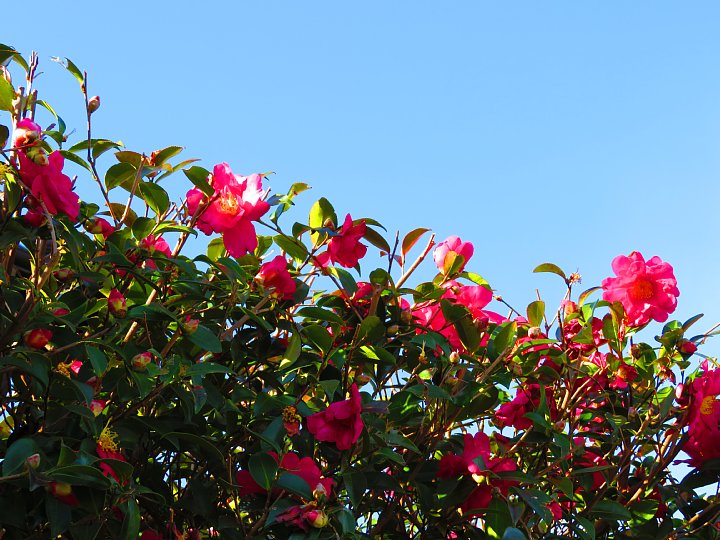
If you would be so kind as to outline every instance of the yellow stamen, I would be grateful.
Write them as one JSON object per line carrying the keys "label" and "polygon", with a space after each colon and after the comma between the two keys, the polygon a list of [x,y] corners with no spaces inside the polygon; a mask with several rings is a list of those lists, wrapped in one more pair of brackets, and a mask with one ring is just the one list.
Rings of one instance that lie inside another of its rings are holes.
{"label": "yellow stamen", "polygon": [[701,403],[700,410],[701,414],[705,415],[709,415],[713,413],[714,405],[717,400],[715,396],[711,395],[704,397]]}
{"label": "yellow stamen", "polygon": [[103,429],[97,441],[99,446],[104,450],[110,452],[118,452],[119,448],[116,439],[118,436],[118,434],[110,429],[108,424]]}

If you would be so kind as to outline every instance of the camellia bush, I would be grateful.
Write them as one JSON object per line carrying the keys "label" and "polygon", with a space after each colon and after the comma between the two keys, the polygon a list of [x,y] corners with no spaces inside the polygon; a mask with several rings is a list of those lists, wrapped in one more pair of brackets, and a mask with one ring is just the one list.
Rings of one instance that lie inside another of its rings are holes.
{"label": "camellia bush", "polygon": [[[700,315],[685,322],[671,319],[680,292],[670,263],[635,252],[614,258],[611,275],[596,287],[579,290],[580,277],[547,262],[534,270],[556,274],[568,290],[560,306],[547,306],[540,298],[527,306],[509,306],[472,267],[474,246],[454,236],[437,243],[426,228],[388,237],[379,223],[319,198],[306,216],[291,217],[294,199],[309,188],[298,182],[285,194],[271,194],[265,175],[240,176],[225,162],[208,169],[178,158],[180,147],[138,153],[92,133],[92,115],[101,114],[100,99],[89,94],[86,75],[69,60],[55,59],[77,79],[86,104],[87,130],[75,137],[36,86],[37,55],[25,58],[9,46],[0,46],[0,180],[4,186],[0,219],[0,470],[0,537],[4,539],[196,539],[200,538],[337,539],[641,539],[718,538],[720,449],[720,369],[698,350],[714,332],[693,333]],[[187,195],[174,203],[164,187],[172,174],[174,183],[187,180]],[[185,245],[192,235],[206,240],[201,253]],[[416,283],[417,275],[437,267],[433,281]],[[380,267],[361,273],[362,260],[381,260]],[[97,197],[81,201],[76,187]]]}

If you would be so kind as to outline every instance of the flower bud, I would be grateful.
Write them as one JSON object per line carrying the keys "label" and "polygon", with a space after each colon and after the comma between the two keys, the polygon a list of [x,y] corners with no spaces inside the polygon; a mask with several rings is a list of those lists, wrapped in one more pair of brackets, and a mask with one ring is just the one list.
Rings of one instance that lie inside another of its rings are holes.
{"label": "flower bud", "polygon": [[32,145],[40,138],[42,130],[38,124],[29,119],[21,119],[18,123],[13,133],[13,146],[18,148]]}
{"label": "flower bud", "polygon": [[528,328],[528,337],[532,339],[539,339],[543,337],[543,336],[542,332],[540,328],[536,326],[535,326]]}
{"label": "flower bud", "polygon": [[354,382],[359,386],[363,386],[369,383],[371,379],[369,375],[361,373],[357,374],[356,374],[354,378]]}
{"label": "flower bud", "polygon": [[71,312],[67,309],[62,307],[61,307],[54,309],[52,312],[53,315],[57,317],[62,317],[67,315]]}
{"label": "flower bud", "polygon": [[54,270],[53,275],[55,279],[63,283],[70,281],[74,276],[74,271],[70,268],[62,268],[55,271]]}
{"label": "flower bud", "polygon": [[32,147],[28,148],[26,153],[28,158],[37,165],[42,166],[46,166],[50,163],[47,154],[40,148]]}
{"label": "flower bud", "polygon": [[313,497],[319,502],[324,502],[327,498],[328,494],[326,488],[322,483],[318,483],[313,492]]}
{"label": "flower bud", "polygon": [[108,311],[116,317],[121,319],[126,317],[127,313],[127,306],[125,297],[118,290],[113,288],[110,292],[108,299]]}
{"label": "flower bud", "polygon": [[307,520],[312,527],[317,528],[321,528],[325,527],[329,523],[329,519],[327,515],[324,511],[320,510],[311,510],[306,514]]}
{"label": "flower bud", "polygon": [[99,416],[102,412],[107,404],[107,400],[92,400],[89,407],[94,416]]}
{"label": "flower bud", "polygon": [[116,230],[109,222],[102,218],[96,218],[98,217],[86,220],[83,225],[86,230],[87,231],[92,234],[102,234],[105,239]]}
{"label": "flower bud", "polygon": [[190,335],[197,331],[199,324],[199,320],[193,318],[189,315],[187,315],[184,320],[182,324],[182,329],[185,334]]}
{"label": "flower bud", "polygon": [[37,469],[39,466],[41,461],[41,457],[40,454],[36,453],[26,458],[26,462],[27,466],[33,469]]}
{"label": "flower bud", "polygon": [[452,351],[449,356],[448,358],[450,363],[454,364],[458,363],[460,359],[460,354],[456,351]]}
{"label": "flower bud", "polygon": [[29,331],[24,334],[24,343],[30,347],[37,349],[44,349],[52,337],[52,331],[47,329],[37,328]]}
{"label": "flower bud", "polygon": [[100,106],[100,97],[98,96],[93,96],[93,97],[89,99],[87,109],[89,114],[91,114],[95,112]]}
{"label": "flower bud", "polygon": [[147,369],[147,365],[152,361],[152,354],[149,352],[144,352],[136,355],[132,358],[131,363],[133,368],[137,371],[144,371]]}
{"label": "flower bud", "polygon": [[678,349],[682,355],[690,355],[694,354],[697,350],[697,346],[691,341],[687,340],[683,340],[678,344]]}
{"label": "flower bud", "polygon": [[333,227],[334,229],[335,225],[332,219],[332,218],[329,217],[325,219],[323,223],[323,227],[332,229]]}

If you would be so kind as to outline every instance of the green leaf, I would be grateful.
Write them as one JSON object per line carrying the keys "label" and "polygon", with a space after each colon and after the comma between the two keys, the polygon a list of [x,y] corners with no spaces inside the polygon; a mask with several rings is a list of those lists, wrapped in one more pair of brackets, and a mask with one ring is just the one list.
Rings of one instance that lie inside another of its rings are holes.
{"label": "green leaf", "polygon": [[[332,222],[332,227],[336,227],[338,223],[334,208],[326,198],[321,198],[315,202],[311,208],[309,215],[309,226],[313,229],[317,229],[325,227],[327,221]],[[315,232],[310,234],[313,246],[317,247],[323,243],[327,237],[327,233],[321,233]]]}
{"label": "green leaf", "polygon": [[682,326],[683,332],[687,331],[692,325],[704,316],[704,314],[699,314],[692,317],[685,322]]}
{"label": "green leaf", "polygon": [[2,77],[0,77],[0,110],[11,111],[14,109],[12,103],[15,97],[15,91],[12,85],[6,80]]}
{"label": "green leaf", "polygon": [[588,289],[580,294],[578,300],[578,304],[582,306],[585,302],[585,301],[590,295],[596,291],[601,289],[601,287],[593,287],[589,289]]}
{"label": "green leaf", "polygon": [[348,471],[343,474],[343,478],[345,486],[347,492],[353,507],[357,509],[367,488],[367,479],[364,473]]}
{"label": "green leaf", "polygon": [[124,517],[120,536],[121,540],[134,540],[138,538],[139,534],[141,517],[139,507],[135,498],[131,496],[123,506],[124,512]]}
{"label": "green leaf", "polygon": [[15,473],[21,470],[25,465],[26,459],[39,451],[34,440],[27,438],[22,438],[15,441],[9,448],[5,454],[2,464],[2,473],[4,477]]}
{"label": "green leaf", "polygon": [[156,153],[153,163],[157,167],[159,167],[169,159],[177,155],[183,151],[183,147],[175,146],[170,146]]}
{"label": "green leaf", "polygon": [[486,531],[489,538],[497,540],[502,539],[505,531],[512,526],[512,518],[506,503],[499,499],[493,498],[488,507],[486,513]]}
{"label": "green leaf", "polygon": [[216,353],[222,352],[222,345],[218,337],[210,330],[204,326],[198,326],[195,332],[192,333],[187,336],[190,341],[202,349],[209,352]]}
{"label": "green leaf", "polygon": [[314,324],[303,327],[302,331],[317,348],[325,354],[329,352],[332,346],[333,340],[332,336],[330,336],[326,328]]}
{"label": "green leaf", "polygon": [[312,499],[312,491],[306,480],[299,476],[288,472],[283,472],[276,483],[276,487],[283,489],[304,499],[308,500]]}
{"label": "green leaf", "polygon": [[99,349],[91,346],[86,346],[86,353],[96,375],[100,377],[104,374],[107,368],[107,358],[105,354]]}
{"label": "green leaf", "polygon": [[299,262],[303,262],[308,256],[307,250],[303,244],[297,240],[283,235],[278,235],[273,238],[274,242],[286,253]]}
{"label": "green leaf", "polygon": [[51,60],[61,65],[71,73],[82,86],[84,83],[84,77],[82,73],[78,67],[68,58],[50,57]]}
{"label": "green leaf", "polygon": [[596,519],[603,518],[615,521],[626,521],[631,519],[631,512],[620,503],[610,500],[601,500],[592,507],[587,513],[588,516]]}
{"label": "green leaf", "polygon": [[61,502],[51,495],[47,494],[45,498],[45,509],[50,527],[50,538],[56,538],[66,531],[70,525],[72,517],[71,512],[71,507]]}
{"label": "green leaf", "polygon": [[88,465],[81,465],[75,464],[52,469],[46,473],[49,479],[73,485],[80,485],[105,489],[109,487],[111,482],[99,469]]}
{"label": "green leaf", "polygon": [[402,241],[401,246],[401,251],[403,262],[408,252],[414,247],[414,246],[423,235],[431,229],[425,228],[416,228],[405,235]]}
{"label": "green leaf", "polygon": [[488,357],[494,361],[505,351],[512,347],[516,336],[517,326],[516,322],[509,322],[499,325],[492,333],[487,348]]}
{"label": "green leaf", "polygon": [[391,249],[387,241],[378,232],[371,228],[367,226],[364,236],[365,239],[374,246],[386,253],[390,253]]}
{"label": "green leaf", "polygon": [[343,319],[335,313],[329,310],[320,307],[312,306],[304,307],[297,311],[297,315],[307,318],[333,323],[340,325],[345,324]]}
{"label": "green leaf", "polygon": [[165,214],[170,205],[169,197],[166,191],[161,187],[154,183],[142,182],[138,187],[140,193],[147,204],[159,216]]}
{"label": "green leaf", "polygon": [[92,169],[86,160],[75,154],[69,151],[65,150],[59,150],[59,152],[65,159],[78,165],[82,167],[88,171],[92,173]]}
{"label": "green leaf", "polygon": [[340,282],[342,286],[349,296],[353,295],[357,290],[357,284],[351,273],[341,268],[329,267],[325,269],[328,273],[336,277]]}
{"label": "green leaf", "polygon": [[156,223],[154,219],[143,217],[138,217],[133,224],[131,228],[132,233],[136,240],[141,241],[147,237],[153,230]]}
{"label": "green leaf", "polygon": [[527,310],[527,317],[529,322],[531,326],[540,326],[543,320],[545,312],[545,303],[541,300],[537,300],[528,305]]}
{"label": "green leaf", "polygon": [[188,179],[199,189],[208,196],[212,196],[214,194],[214,190],[207,180],[211,172],[199,166],[193,166],[188,169],[183,170],[183,172]]}
{"label": "green leaf", "polygon": [[108,192],[119,185],[128,191],[132,189],[137,170],[132,164],[122,162],[113,165],[108,169],[105,175],[105,185]]}
{"label": "green leaf", "polygon": [[385,327],[379,317],[374,315],[372,315],[365,318],[360,325],[357,334],[357,342],[361,343],[365,341],[376,341],[385,335]]}
{"label": "green leaf", "polygon": [[567,282],[567,277],[561,268],[554,264],[550,263],[545,263],[536,267],[533,271],[535,273],[552,273],[557,275],[561,277]]}
{"label": "green leaf", "polygon": [[266,490],[270,490],[278,470],[278,462],[268,453],[263,452],[254,455],[250,458],[248,467],[250,474],[257,484],[264,488]]}

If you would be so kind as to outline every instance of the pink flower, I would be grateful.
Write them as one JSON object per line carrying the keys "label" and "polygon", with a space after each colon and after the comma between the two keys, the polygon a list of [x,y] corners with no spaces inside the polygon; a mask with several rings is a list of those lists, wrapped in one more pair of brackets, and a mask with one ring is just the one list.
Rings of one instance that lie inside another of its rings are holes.
{"label": "pink flower", "polygon": [[269,209],[269,204],[262,200],[262,177],[256,174],[246,177],[233,174],[227,162],[215,166],[209,181],[215,192],[209,200],[200,189],[195,188],[187,193],[188,212],[192,215],[196,213],[201,203],[208,204],[197,220],[197,226],[206,234],[213,232],[222,234],[225,247],[232,256],[239,257],[255,250],[257,246],[257,239],[252,221],[260,219]]}
{"label": "pink flower", "polygon": [[690,396],[690,403],[688,413],[688,439],[683,449],[692,459],[688,462],[695,467],[699,467],[708,460],[720,458],[720,402],[717,398],[720,393],[720,369],[708,370],[705,363],[705,372],[684,387]]}
{"label": "pink flower", "polygon": [[451,236],[436,246],[433,256],[435,263],[439,270],[444,276],[448,274],[458,256],[464,257],[462,263],[456,271],[461,272],[464,268],[466,264],[472,256],[474,252],[473,244],[469,242],[463,242],[458,236]]}
{"label": "pink flower", "polygon": [[641,326],[647,323],[652,319],[661,322],[666,321],[669,314],[675,310],[679,293],[672,266],[655,256],[646,262],[641,254],[636,251],[627,256],[620,255],[613,260],[612,267],[617,277],[606,278],[602,281],[603,299],[610,302],[620,302],[623,306],[629,326]]}
{"label": "pink flower", "polygon": [[21,178],[36,199],[42,201],[50,214],[55,215],[63,213],[69,217],[72,221],[76,221],[79,213],[79,197],[73,191],[72,182],[68,176],[62,173],[65,158],[58,152],[50,153],[47,165],[39,165],[30,160],[24,152],[20,151],[19,155]]}
{"label": "pink flower", "polygon": [[273,260],[262,265],[255,279],[266,289],[273,290],[272,294],[284,300],[291,300],[296,290],[296,284],[287,269],[288,261],[282,256],[278,255]]}
{"label": "pink flower", "polygon": [[37,141],[41,135],[42,129],[39,125],[31,120],[26,118],[19,121],[13,133],[13,139],[12,143],[15,148],[31,145]]}
{"label": "pink flower", "polygon": [[308,429],[318,441],[334,442],[339,450],[348,450],[359,438],[364,426],[361,414],[361,398],[356,383],[350,387],[351,397],[343,401],[332,403],[325,410],[312,415],[307,420]]}
{"label": "pink flower", "polygon": [[355,267],[360,259],[364,257],[367,251],[367,246],[359,242],[366,232],[366,223],[363,221],[354,226],[350,214],[347,214],[341,229],[337,235],[332,237],[328,243],[328,251],[317,256],[317,260],[321,266],[325,267],[331,264],[338,264],[344,267],[349,268]]}
{"label": "pink flower", "polygon": [[[527,384],[526,386],[518,388],[515,398],[511,402],[504,403],[500,406],[495,414],[494,423],[501,428],[511,426],[518,430],[524,430],[530,428],[534,422],[525,416],[527,413],[536,411],[540,406],[540,398],[541,400],[540,387],[538,384]],[[557,417],[557,408],[553,396],[552,388],[545,388],[545,395],[546,401],[550,410],[550,415],[553,420]]]}
{"label": "pink flower", "polygon": [[26,214],[23,215],[23,219],[25,223],[33,227],[37,228],[43,225],[46,221],[46,216],[42,210],[37,208],[29,208]]}
{"label": "pink flower", "polygon": [[111,314],[118,318],[125,318],[127,314],[127,306],[125,297],[116,289],[114,287],[110,292],[108,298],[108,309]]}

